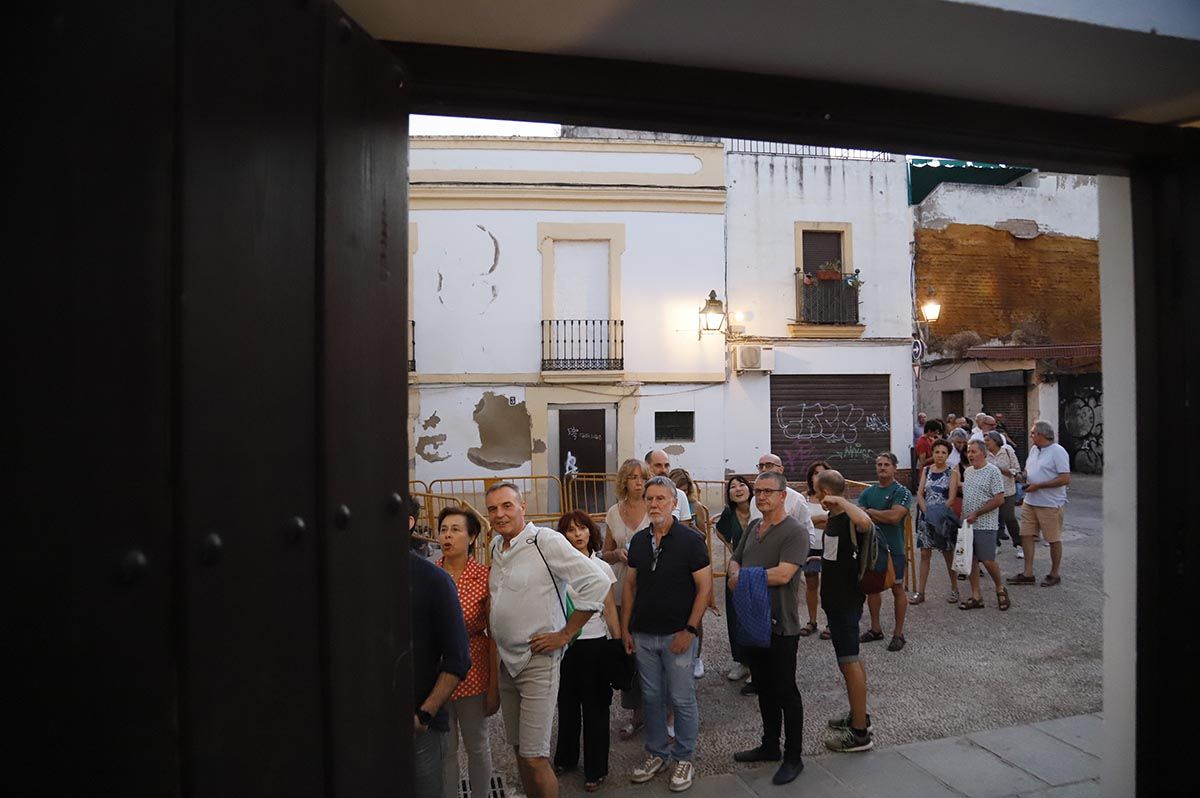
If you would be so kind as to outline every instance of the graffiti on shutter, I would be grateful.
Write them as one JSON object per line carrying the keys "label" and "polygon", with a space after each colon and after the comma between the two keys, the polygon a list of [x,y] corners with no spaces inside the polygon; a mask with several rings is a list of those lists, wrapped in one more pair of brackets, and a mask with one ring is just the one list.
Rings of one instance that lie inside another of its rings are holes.
{"label": "graffiti on shutter", "polygon": [[1076,375],[1064,375],[1059,378],[1060,427],[1059,434],[1060,442],[1068,452],[1073,471],[1096,474],[1103,473],[1103,399],[1101,374],[1091,373]]}
{"label": "graffiti on shutter", "polygon": [[802,482],[812,461],[824,460],[849,479],[869,481],[875,479],[874,459],[878,453],[891,449],[889,376],[885,375],[772,375],[770,385],[770,437],[772,452],[782,458],[788,480]]}

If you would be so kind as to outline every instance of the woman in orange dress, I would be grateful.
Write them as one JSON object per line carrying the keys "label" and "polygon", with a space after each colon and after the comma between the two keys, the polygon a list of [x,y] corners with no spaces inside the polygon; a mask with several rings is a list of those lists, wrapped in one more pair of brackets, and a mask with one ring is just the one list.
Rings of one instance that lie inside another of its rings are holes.
{"label": "woman in orange dress", "polygon": [[456,507],[446,507],[438,515],[439,542],[443,557],[437,562],[455,581],[468,635],[471,665],[467,675],[456,688],[447,705],[450,726],[445,766],[445,797],[456,798],[459,794],[460,771],[458,757],[458,742],[460,734],[467,754],[471,796],[490,796],[492,767],[487,718],[499,709],[497,648],[487,634],[489,612],[488,567],[480,564],[472,557],[481,529],[480,521],[474,514]]}

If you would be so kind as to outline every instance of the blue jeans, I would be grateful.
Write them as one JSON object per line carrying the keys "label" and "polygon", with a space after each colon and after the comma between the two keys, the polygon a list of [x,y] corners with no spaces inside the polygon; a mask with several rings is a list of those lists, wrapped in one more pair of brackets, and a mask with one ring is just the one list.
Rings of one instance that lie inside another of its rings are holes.
{"label": "blue jeans", "polygon": [[431,730],[424,732],[414,732],[413,738],[414,754],[414,798],[443,798],[444,761],[447,745],[447,733]]}
{"label": "blue jeans", "polygon": [[[633,636],[636,648],[636,656],[642,691],[646,749],[650,754],[677,761],[689,761],[693,759],[699,728],[699,716],[693,668],[697,645],[696,639],[682,654],[671,653],[670,646],[675,634],[661,635],[634,632]],[[669,750],[666,723],[667,711],[673,708],[675,715],[675,743]]]}

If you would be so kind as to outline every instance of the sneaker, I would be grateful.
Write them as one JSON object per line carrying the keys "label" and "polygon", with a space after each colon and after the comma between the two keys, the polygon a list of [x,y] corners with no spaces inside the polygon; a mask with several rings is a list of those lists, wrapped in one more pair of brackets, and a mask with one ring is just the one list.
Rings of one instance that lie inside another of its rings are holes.
{"label": "sneaker", "polygon": [[1016,555],[1017,559],[1022,560],[1026,559],[1022,548],[1018,548],[1016,551]]}
{"label": "sneaker", "polygon": [[668,724],[666,728],[668,738],[668,742],[674,743],[675,739],[675,729],[673,724]]}
{"label": "sneaker", "polygon": [[756,695],[758,691],[753,681],[747,681],[739,691],[741,695],[746,696]]}
{"label": "sneaker", "polygon": [[666,762],[662,757],[651,755],[639,766],[632,771],[630,778],[633,783],[643,783],[651,780],[666,767]]}
{"label": "sneaker", "polygon": [[[832,730],[839,731],[847,730],[851,728],[852,720],[852,713],[848,712],[831,719],[827,723],[828,728]],[[867,715],[867,732],[873,732],[873,724],[869,712]]]}
{"label": "sneaker", "polygon": [[831,738],[826,739],[825,744],[829,750],[843,753],[867,751],[873,748],[873,742],[872,735],[869,729],[861,737],[850,728],[846,728]]}
{"label": "sneaker", "polygon": [[735,663],[734,667],[730,669],[726,675],[726,678],[731,681],[737,681],[745,679],[749,676],[749,671],[747,667],[741,663]]}
{"label": "sneaker", "polygon": [[694,662],[693,669],[693,674],[694,678],[698,679],[703,677],[705,673],[705,667],[702,659],[698,657]]}
{"label": "sneaker", "polygon": [[669,786],[670,791],[675,792],[680,792],[689,789],[692,785],[694,774],[694,769],[692,763],[685,761],[676,762],[670,777]]}

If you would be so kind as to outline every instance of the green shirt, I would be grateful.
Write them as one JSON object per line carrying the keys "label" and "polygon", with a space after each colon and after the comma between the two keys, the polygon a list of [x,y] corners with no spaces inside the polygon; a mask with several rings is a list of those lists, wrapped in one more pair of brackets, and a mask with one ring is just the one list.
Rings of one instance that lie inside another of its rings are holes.
{"label": "green shirt", "polygon": [[[885,511],[898,506],[908,507],[911,501],[911,493],[898,482],[894,481],[887,489],[874,484],[866,488],[858,498],[857,503],[862,508]],[[875,523],[892,552],[904,554],[904,523],[902,518],[900,522],[895,524]]]}

